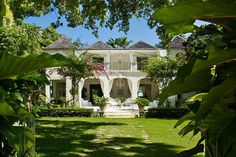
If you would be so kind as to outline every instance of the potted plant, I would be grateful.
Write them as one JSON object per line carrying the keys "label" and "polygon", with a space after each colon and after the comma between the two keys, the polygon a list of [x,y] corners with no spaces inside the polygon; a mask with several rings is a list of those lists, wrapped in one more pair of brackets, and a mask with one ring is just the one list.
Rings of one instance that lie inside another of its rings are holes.
{"label": "potted plant", "polygon": [[125,100],[127,99],[123,97],[119,97],[117,98],[118,104],[120,108],[123,107]]}
{"label": "potted plant", "polygon": [[103,112],[104,112],[106,107],[108,103],[108,98],[103,96],[102,97],[96,96],[98,95],[93,95],[94,103],[94,104],[99,106],[100,107],[100,111]]}
{"label": "potted plant", "polygon": [[136,98],[134,102],[137,104],[140,112],[144,112],[144,107],[149,105],[149,101],[150,102],[148,99],[144,98],[137,97],[139,98]]}

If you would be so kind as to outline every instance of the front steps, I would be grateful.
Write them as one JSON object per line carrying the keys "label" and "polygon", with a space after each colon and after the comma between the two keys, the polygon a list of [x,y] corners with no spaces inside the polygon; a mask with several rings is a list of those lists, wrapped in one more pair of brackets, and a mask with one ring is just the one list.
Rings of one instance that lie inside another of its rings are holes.
{"label": "front steps", "polygon": [[104,115],[104,117],[109,118],[133,118],[138,117],[139,114],[134,112],[105,112]]}
{"label": "front steps", "polygon": [[107,108],[105,112],[104,113],[104,117],[109,118],[134,118],[139,116],[139,111],[136,109],[126,109],[122,108],[110,107],[112,108]]}

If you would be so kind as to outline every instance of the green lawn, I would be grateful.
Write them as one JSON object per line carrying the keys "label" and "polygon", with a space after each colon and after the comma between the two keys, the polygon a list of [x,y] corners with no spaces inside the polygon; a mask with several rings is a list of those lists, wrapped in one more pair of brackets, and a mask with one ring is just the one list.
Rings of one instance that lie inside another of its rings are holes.
{"label": "green lawn", "polygon": [[116,119],[94,118],[39,118],[36,123],[36,132],[37,136],[36,141],[36,147],[37,157],[76,157],[80,156],[95,157],[120,157],[124,156],[147,157],[171,157],[183,150],[193,147],[196,143],[199,137],[194,137],[190,142],[191,135],[182,138],[177,133],[177,129],[172,129],[177,120],[151,119],[138,118],[134,119]]}

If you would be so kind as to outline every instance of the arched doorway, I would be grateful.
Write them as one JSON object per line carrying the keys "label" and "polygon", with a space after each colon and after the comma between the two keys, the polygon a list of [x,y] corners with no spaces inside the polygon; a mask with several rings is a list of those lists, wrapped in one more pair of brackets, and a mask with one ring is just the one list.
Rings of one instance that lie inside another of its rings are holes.
{"label": "arched doorway", "polygon": [[139,88],[142,92],[143,93],[143,97],[144,97],[150,100],[156,99],[158,96],[159,90],[157,84],[153,81],[149,80],[151,79],[143,78],[145,79],[141,79],[140,82]]}
{"label": "arched doorway", "polygon": [[101,85],[99,79],[91,78],[89,78],[85,80],[84,85],[82,89],[82,98],[85,100],[87,100],[93,104],[93,96],[94,94],[101,97],[102,95],[103,97],[103,91],[102,93]]}
{"label": "arched doorway", "polygon": [[114,99],[120,98],[124,98],[126,99],[130,97],[131,97],[131,93],[129,87],[128,82],[126,78],[115,78],[113,82],[113,83],[110,93],[110,97]]}

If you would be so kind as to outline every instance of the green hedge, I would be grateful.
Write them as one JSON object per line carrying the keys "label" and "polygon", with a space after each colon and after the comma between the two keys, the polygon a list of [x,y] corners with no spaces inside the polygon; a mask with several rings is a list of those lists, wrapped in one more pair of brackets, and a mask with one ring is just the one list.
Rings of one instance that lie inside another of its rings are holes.
{"label": "green hedge", "polygon": [[172,118],[174,119],[182,117],[183,115],[189,112],[190,111],[186,108],[149,108],[147,112],[145,114],[145,118],[168,118],[172,119]]}
{"label": "green hedge", "polygon": [[50,109],[41,109],[38,111],[38,115],[41,116],[58,117],[75,117],[73,116],[82,117],[92,117],[94,111],[92,110],[94,109],[80,108],[54,108]]}

